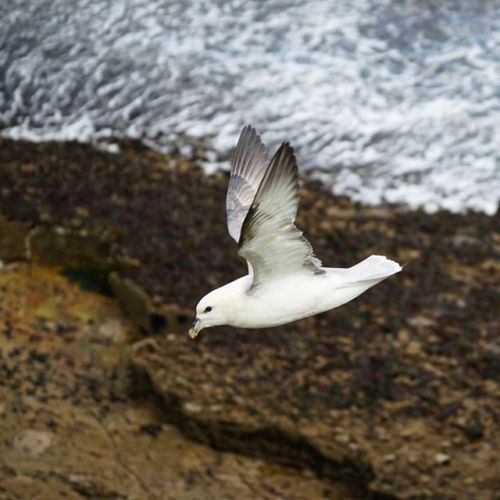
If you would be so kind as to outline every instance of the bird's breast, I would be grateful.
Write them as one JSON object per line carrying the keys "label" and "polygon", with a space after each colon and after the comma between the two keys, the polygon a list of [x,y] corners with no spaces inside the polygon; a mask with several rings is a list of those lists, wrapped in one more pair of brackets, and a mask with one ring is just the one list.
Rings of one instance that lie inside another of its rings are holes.
{"label": "bird's breast", "polygon": [[284,279],[261,286],[242,298],[237,311],[235,311],[234,326],[249,328],[261,328],[281,325],[316,314],[325,310],[324,305],[324,279],[313,276],[309,277],[300,277],[293,279]]}

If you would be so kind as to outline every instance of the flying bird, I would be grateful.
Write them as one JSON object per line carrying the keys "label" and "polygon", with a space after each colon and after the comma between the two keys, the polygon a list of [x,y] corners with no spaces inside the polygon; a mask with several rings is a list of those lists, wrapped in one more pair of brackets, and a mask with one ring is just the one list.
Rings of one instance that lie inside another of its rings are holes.
{"label": "flying bird", "polygon": [[298,168],[293,148],[287,142],[281,145],[270,161],[263,143],[253,127],[247,125],[242,131],[232,158],[231,171],[226,200],[227,223],[229,234],[238,243],[238,254],[247,260],[248,274],[210,292],[200,300],[196,308],[196,318],[189,332],[190,338],[195,338],[202,329],[219,325],[228,325],[245,328],[260,328],[278,326],[333,309],[347,303],[378,283],[403,269],[399,264],[383,256],[373,255],[349,268],[326,268],[314,254],[313,248],[294,223],[298,208]]}

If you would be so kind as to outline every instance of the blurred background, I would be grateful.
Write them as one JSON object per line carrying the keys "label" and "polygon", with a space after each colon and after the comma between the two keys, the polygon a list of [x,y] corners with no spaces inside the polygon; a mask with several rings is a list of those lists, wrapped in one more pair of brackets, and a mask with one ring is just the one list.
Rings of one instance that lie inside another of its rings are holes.
{"label": "blurred background", "polygon": [[253,123],[273,147],[287,139],[298,149],[302,166],[315,169],[326,183],[335,179],[335,191],[368,203],[401,202],[435,211],[439,206],[457,212],[470,208],[493,214],[497,209],[500,190],[499,169],[499,124],[500,19],[498,2],[383,1],[325,2],[222,2],[102,1],[15,0],[2,6],[1,81],[0,123],[5,137],[39,140],[92,140],[117,136],[139,138],[160,151],[188,145],[193,141],[207,140],[206,164],[213,166],[227,158],[244,123]]}
{"label": "blurred background", "polygon": [[[500,486],[497,450],[500,445],[500,227],[500,2],[434,1],[165,1],[155,0],[13,0],[0,7],[0,498],[497,498]],[[404,272],[339,310],[276,329],[253,333],[221,327],[191,342],[186,335],[196,301],[211,289],[246,272],[225,229],[224,199],[232,150],[245,123],[254,125],[272,152],[284,140],[295,146],[304,180],[298,221],[326,266],[349,266],[375,252],[404,263]]]}

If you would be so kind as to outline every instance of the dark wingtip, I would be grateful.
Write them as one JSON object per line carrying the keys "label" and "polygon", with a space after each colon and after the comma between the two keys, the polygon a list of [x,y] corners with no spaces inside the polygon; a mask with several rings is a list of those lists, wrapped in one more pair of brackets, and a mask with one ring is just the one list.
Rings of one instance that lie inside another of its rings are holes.
{"label": "dark wingtip", "polygon": [[260,136],[259,135],[256,130],[256,129],[252,124],[248,123],[246,123],[243,128],[240,134],[241,135],[243,135],[245,133],[254,134],[258,136]]}
{"label": "dark wingtip", "polygon": [[294,148],[291,146],[289,142],[283,142],[280,146],[275,154],[276,159],[277,158],[284,158],[289,155],[292,164],[297,164],[297,160]]}
{"label": "dark wingtip", "polygon": [[282,143],[278,149],[278,151],[282,150],[291,154],[295,157],[295,150],[293,146],[287,141]]}

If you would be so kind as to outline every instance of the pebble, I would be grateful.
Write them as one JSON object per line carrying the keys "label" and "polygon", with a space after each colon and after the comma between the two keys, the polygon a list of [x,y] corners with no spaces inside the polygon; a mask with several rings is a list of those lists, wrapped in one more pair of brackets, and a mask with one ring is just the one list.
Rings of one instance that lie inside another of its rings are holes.
{"label": "pebble", "polygon": [[31,429],[26,429],[15,436],[13,445],[16,450],[23,454],[37,457],[43,454],[50,446],[53,440],[53,434],[50,432]]}
{"label": "pebble", "polygon": [[439,465],[443,465],[448,463],[450,462],[450,458],[448,454],[442,453],[438,452],[440,453],[436,453],[434,457],[435,462]]}
{"label": "pebble", "polygon": [[120,342],[125,342],[128,336],[127,333],[127,328],[123,321],[119,319],[110,319],[101,324],[98,329],[98,332],[100,336],[113,343]]}
{"label": "pebble", "polygon": [[189,413],[198,413],[202,411],[202,406],[197,403],[193,402],[186,402],[184,405],[184,409]]}
{"label": "pebble", "polygon": [[398,333],[398,339],[400,342],[405,344],[409,342],[411,334],[410,333],[408,329],[402,328]]}
{"label": "pebble", "polygon": [[421,345],[420,343],[416,341],[411,341],[413,342],[409,342],[408,346],[406,348],[406,352],[411,355],[414,355],[419,354],[422,352]]}
{"label": "pebble", "polygon": [[347,444],[349,441],[350,440],[349,435],[345,434],[338,434],[335,438],[337,442],[341,443],[342,444]]}

